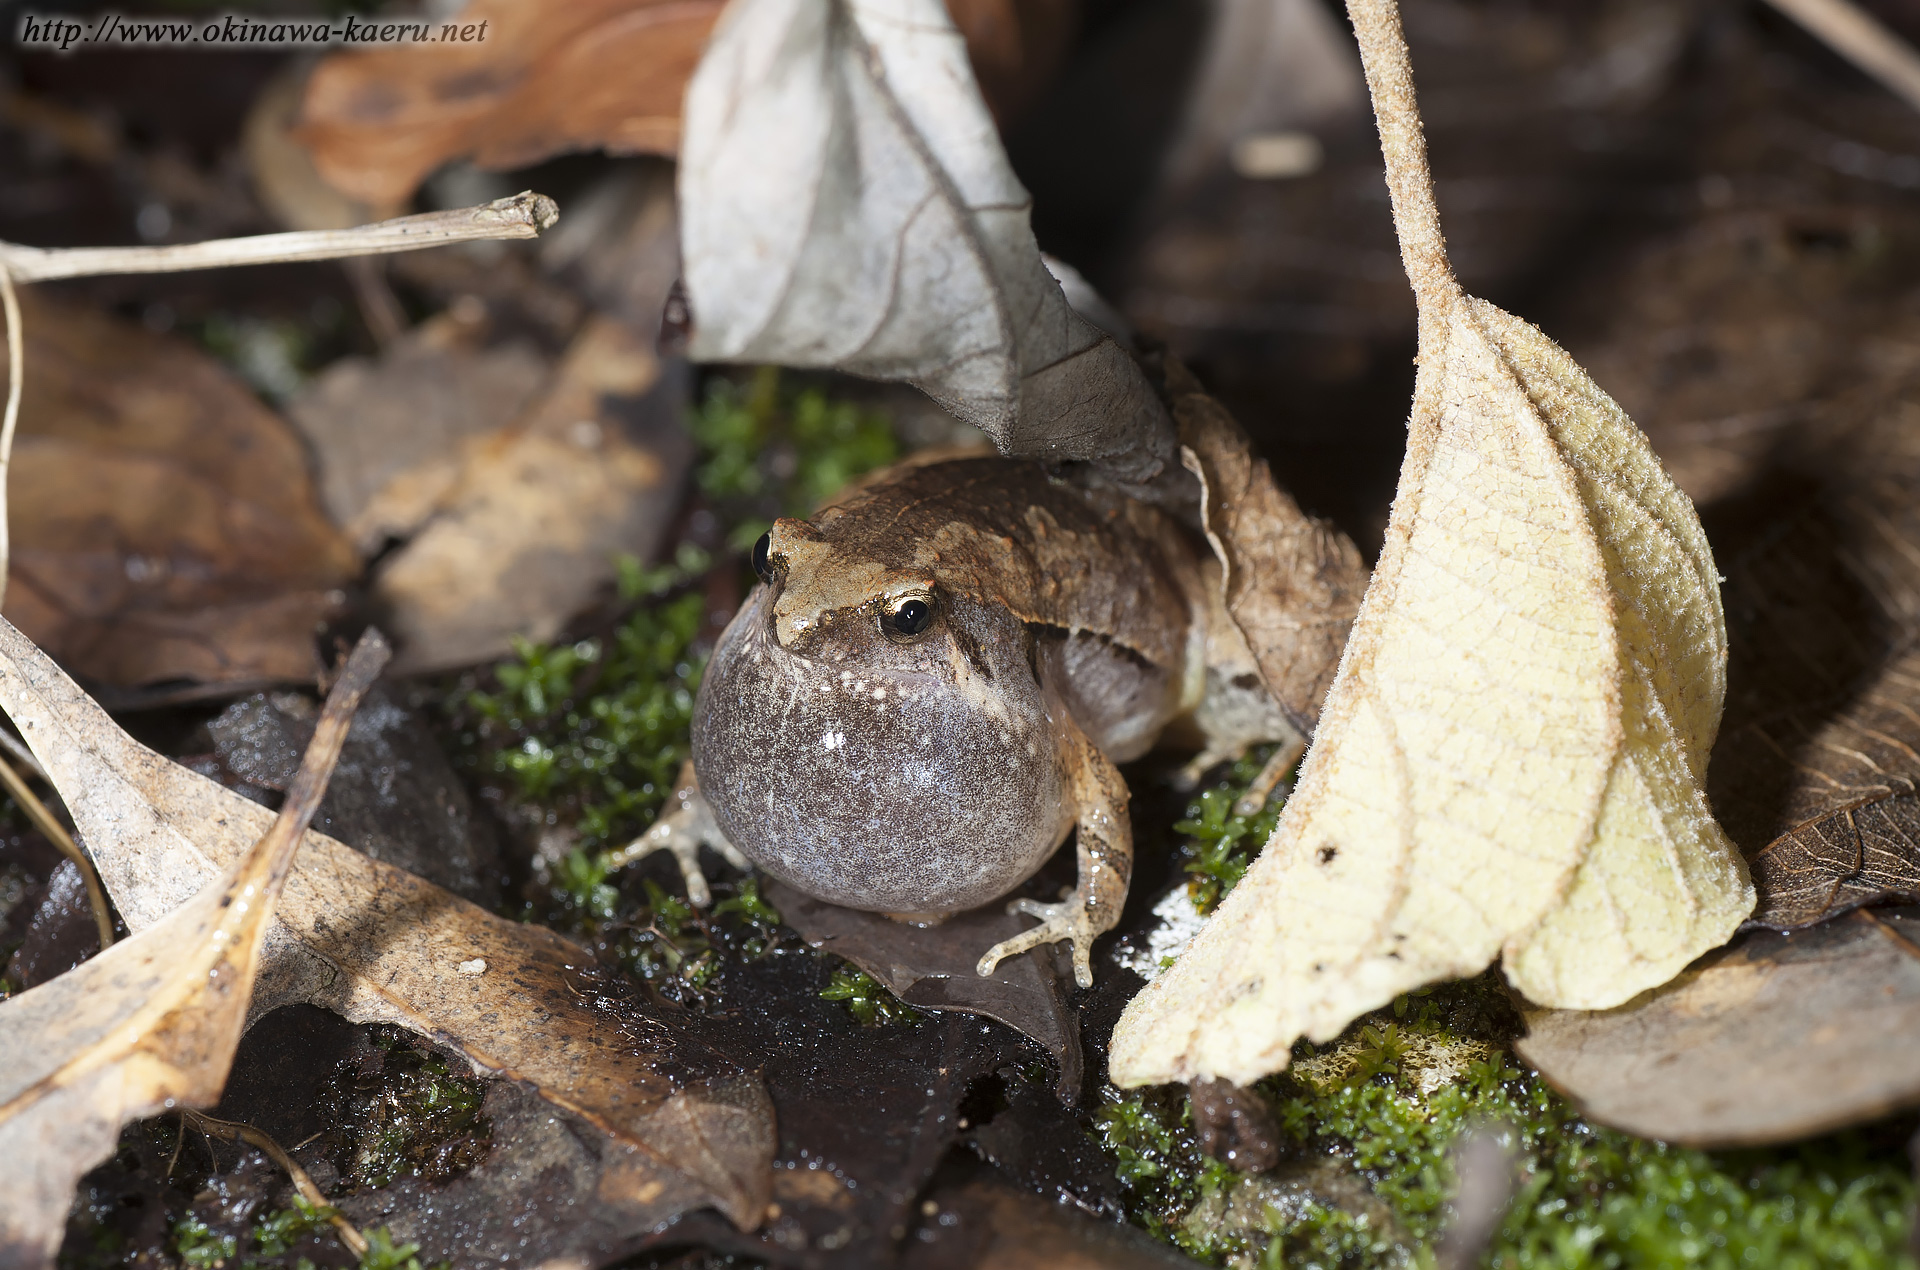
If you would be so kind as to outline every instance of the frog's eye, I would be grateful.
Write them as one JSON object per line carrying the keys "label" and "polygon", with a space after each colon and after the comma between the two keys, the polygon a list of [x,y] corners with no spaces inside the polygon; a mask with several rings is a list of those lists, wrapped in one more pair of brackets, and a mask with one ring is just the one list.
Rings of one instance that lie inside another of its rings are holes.
{"label": "frog's eye", "polygon": [[918,636],[928,629],[934,616],[934,607],[930,597],[910,596],[897,601],[882,615],[882,626],[888,635],[898,639],[910,639]]}
{"label": "frog's eye", "polygon": [[771,535],[769,531],[763,533],[755,542],[752,549],[752,566],[757,576],[764,582],[771,584],[774,580],[772,565],[770,557]]}

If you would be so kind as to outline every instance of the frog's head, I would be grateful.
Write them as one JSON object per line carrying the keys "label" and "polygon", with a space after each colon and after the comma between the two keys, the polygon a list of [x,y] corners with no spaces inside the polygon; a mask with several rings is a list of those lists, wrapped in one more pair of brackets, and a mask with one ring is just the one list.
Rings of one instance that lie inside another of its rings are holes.
{"label": "frog's head", "polygon": [[952,913],[997,899],[1032,873],[1063,838],[1072,819],[1045,699],[1028,659],[1026,631],[1003,604],[942,588],[936,561],[917,559],[907,543],[896,553],[835,543],[830,519],[819,526],[784,518],[755,546],[754,565],[761,579],[716,646],[696,703],[692,749],[700,786],[728,838],[762,869],[814,896],[851,907],[898,913]]}

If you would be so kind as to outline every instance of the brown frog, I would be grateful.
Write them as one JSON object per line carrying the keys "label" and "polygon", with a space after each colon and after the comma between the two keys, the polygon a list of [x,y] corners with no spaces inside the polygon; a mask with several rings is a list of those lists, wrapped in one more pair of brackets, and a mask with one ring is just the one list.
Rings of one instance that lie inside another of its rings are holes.
{"label": "brown frog", "polygon": [[1054,904],[1019,898],[1008,906],[1040,924],[985,951],[978,972],[1041,943],[1070,940],[1077,982],[1091,985],[1090,944],[1118,920],[1133,866],[1127,788],[1115,765],[1143,755],[1170,725],[1190,725],[1205,747],[1186,771],[1190,777],[1263,741],[1283,743],[1258,784],[1261,801],[1301,753],[1301,734],[1268,692],[1246,640],[1225,610],[1221,568],[1203,536],[1151,504],[1053,477],[1039,462],[988,456],[899,465],[808,520],[780,519],[753,551],[760,581],[718,642],[695,705],[692,761],[673,810],[612,862],[619,865],[661,849],[676,854],[696,904],[708,896],[696,857],[702,843],[825,901],[924,922],[1000,899],[1030,876],[1077,829],[1078,886]]}

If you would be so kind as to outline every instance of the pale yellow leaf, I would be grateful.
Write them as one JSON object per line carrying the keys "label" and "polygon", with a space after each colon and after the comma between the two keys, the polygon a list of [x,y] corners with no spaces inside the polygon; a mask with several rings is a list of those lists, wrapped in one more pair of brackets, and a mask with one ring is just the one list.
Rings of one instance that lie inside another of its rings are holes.
{"label": "pale yellow leaf", "polygon": [[1355,15],[1382,124],[1401,237],[1421,307],[1421,365],[1405,462],[1383,549],[1295,792],[1262,854],[1181,959],[1132,1002],[1114,1034],[1112,1073],[1122,1085],[1221,1076],[1242,1084],[1286,1066],[1295,1039],[1332,1040],[1352,1018],[1424,983],[1476,973],[1500,957],[1512,983],[1540,1005],[1605,1009],[1660,983],[1733,933],[1755,900],[1742,858],[1714,821],[1701,787],[1725,692],[1726,636],[1712,555],[1691,504],[1667,476],[1636,427],[1564,352],[1533,327],[1460,291],[1446,268],[1396,23],[1390,33],[1399,60],[1383,66],[1382,19],[1392,5],[1355,0]]}

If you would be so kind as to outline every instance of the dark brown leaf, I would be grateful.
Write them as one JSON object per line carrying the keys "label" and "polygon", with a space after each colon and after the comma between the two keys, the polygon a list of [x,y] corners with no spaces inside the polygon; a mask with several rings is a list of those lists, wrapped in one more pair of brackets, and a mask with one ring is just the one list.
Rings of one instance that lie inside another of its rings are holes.
{"label": "dark brown leaf", "polygon": [[905,1002],[930,1009],[960,1011],[998,1020],[1032,1038],[1053,1054],[1060,1073],[1055,1092],[1069,1106],[1077,1101],[1084,1072],[1078,1016],[1066,1003],[1062,968],[1051,948],[1003,961],[990,978],[976,973],[980,950],[1018,933],[1026,924],[997,905],[971,911],[931,927],[916,927],[874,914],[827,904],[770,879],[766,884],[768,900],[811,945],[852,961]]}
{"label": "dark brown leaf", "polygon": [[1183,461],[1202,481],[1205,530],[1222,564],[1225,607],[1244,636],[1266,686],[1304,736],[1311,736],[1367,584],[1369,572],[1352,540],[1326,521],[1309,517],[1275,481],[1266,460],[1257,458],[1244,431],[1174,358],[1165,358],[1167,389],[1180,436]]}
{"label": "dark brown leaf", "polygon": [[1914,1062],[1915,1038],[1920,1035],[1920,910],[1857,914],[1794,934],[1753,930],[1703,960],[1672,983],[1609,1012],[1527,1011],[1529,1034],[1516,1045],[1519,1053],[1598,1121],[1647,1137],[1712,1147],[1776,1142],[1818,1133],[1920,1102],[1920,1065]]}
{"label": "dark brown leaf", "polygon": [[909,1242],[902,1265],[910,1270],[1191,1270],[1200,1265],[1128,1224],[1096,1221],[1058,1203],[1014,1189],[989,1176],[944,1186],[932,1192],[922,1213],[918,1235]]}
{"label": "dark brown leaf", "polygon": [[45,296],[22,296],[26,345],[23,403],[10,480],[13,553],[5,616],[77,674],[112,685],[134,686],[181,678],[211,683],[311,680],[317,675],[313,627],[339,603],[338,589],[359,571],[355,553],[320,511],[298,436],[219,365],[190,345]]}

